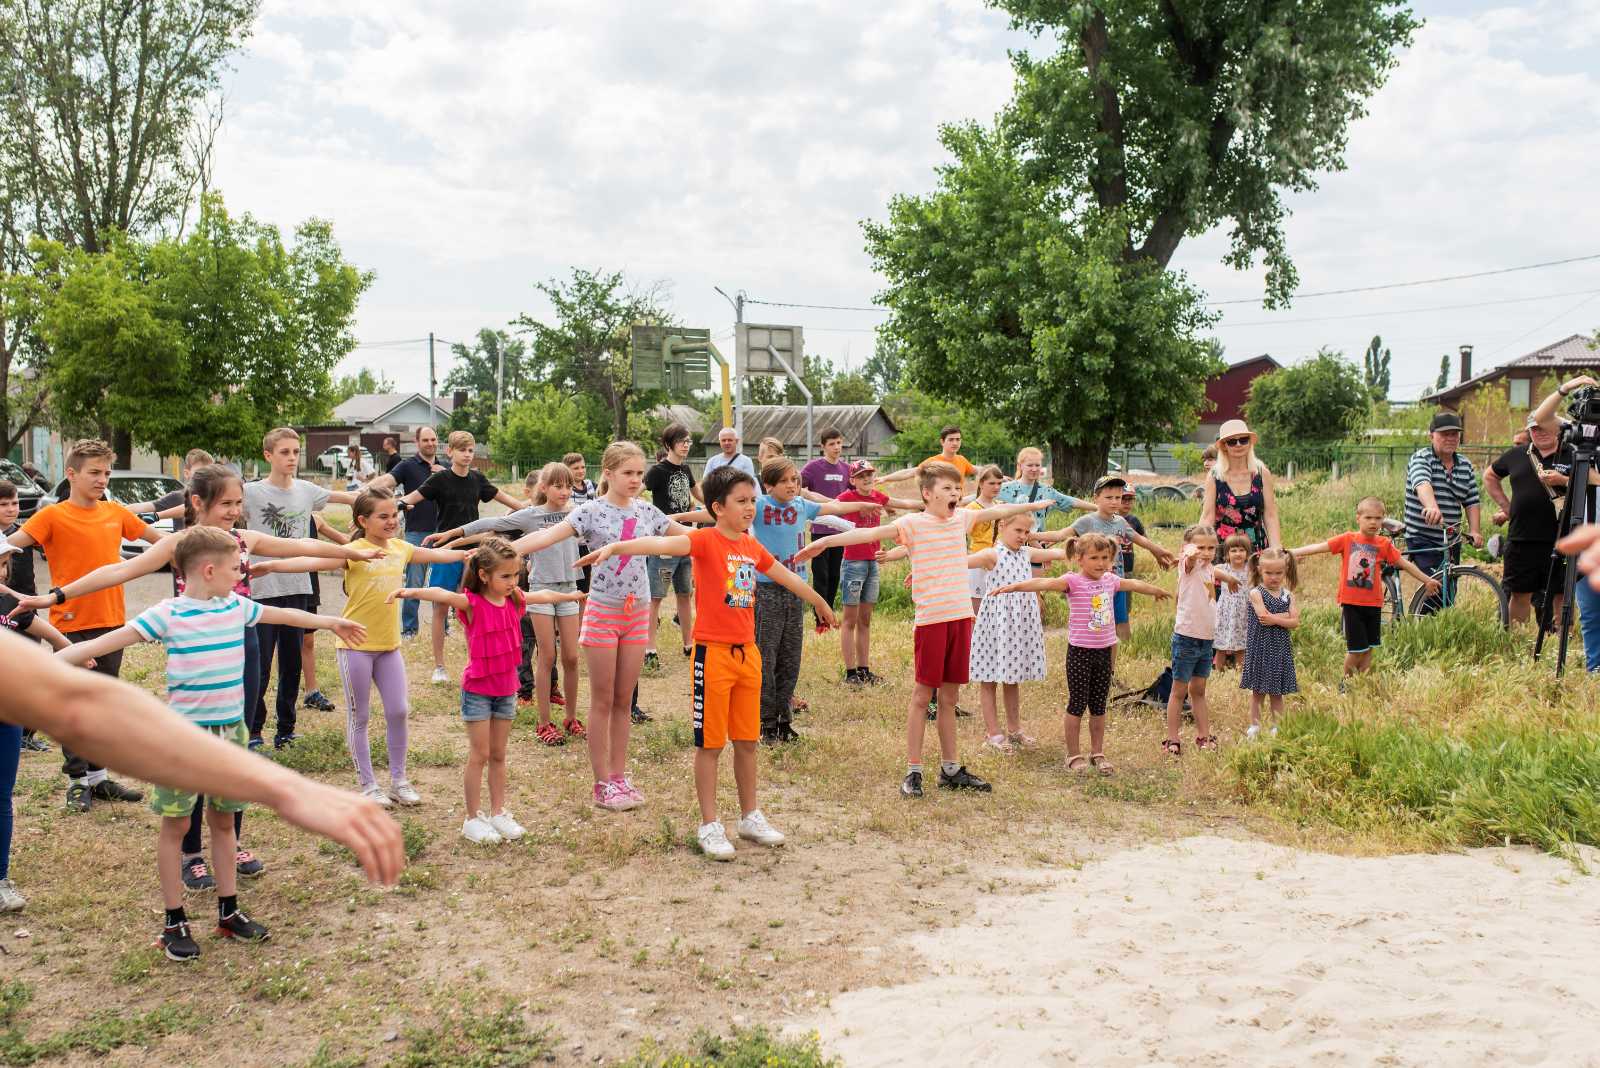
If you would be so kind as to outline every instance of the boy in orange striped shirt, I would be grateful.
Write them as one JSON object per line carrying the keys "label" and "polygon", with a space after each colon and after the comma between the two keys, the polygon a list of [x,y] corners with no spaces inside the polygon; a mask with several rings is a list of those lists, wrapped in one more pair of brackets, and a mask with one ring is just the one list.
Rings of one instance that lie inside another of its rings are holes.
{"label": "boy in orange striped shirt", "polygon": [[797,564],[832,547],[897,539],[909,551],[915,612],[914,650],[915,684],[909,708],[907,730],[908,770],[900,789],[905,798],[923,797],[922,753],[928,703],[937,695],[937,728],[941,753],[940,788],[989,792],[991,784],[969,773],[958,761],[954,705],[959,688],[967,679],[973,613],[967,583],[967,533],[976,525],[1050,507],[1051,501],[1022,502],[979,509],[958,509],[963,489],[962,475],[954,466],[941,462],[925,463],[917,474],[925,511],[904,516],[891,525],[860,529],[815,540],[795,555]]}

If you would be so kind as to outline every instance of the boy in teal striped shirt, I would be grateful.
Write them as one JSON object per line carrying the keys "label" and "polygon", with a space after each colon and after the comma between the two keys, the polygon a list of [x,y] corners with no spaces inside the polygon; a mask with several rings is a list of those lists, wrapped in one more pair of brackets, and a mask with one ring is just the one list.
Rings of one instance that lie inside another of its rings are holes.
{"label": "boy in teal striped shirt", "polygon": [[[364,639],[364,628],[348,620],[258,604],[233,592],[241,577],[239,545],[227,531],[200,525],[175,536],[182,538],[173,555],[174,568],[185,578],[185,594],[156,604],[125,625],[88,642],[70,646],[57,655],[79,665],[142,641],[161,641],[167,652],[167,700],[173,709],[196,726],[244,747],[248,739],[244,722],[243,649],[245,628],[262,622],[311,629],[330,629],[354,643]],[[195,794],[157,787],[151,806],[162,818],[157,854],[166,918],[158,944],[173,961],[190,961],[200,956],[183,905],[181,843],[197,801]],[[209,796],[207,818],[210,823],[219,908],[218,935],[255,942],[267,939],[267,929],[238,910],[233,813],[242,810],[242,803]]]}

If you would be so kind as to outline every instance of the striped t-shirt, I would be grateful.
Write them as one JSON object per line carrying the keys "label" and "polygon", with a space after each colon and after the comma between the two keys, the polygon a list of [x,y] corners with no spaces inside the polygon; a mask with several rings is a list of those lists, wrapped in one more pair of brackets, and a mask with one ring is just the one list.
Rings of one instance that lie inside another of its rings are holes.
{"label": "striped t-shirt", "polygon": [[1415,451],[1408,462],[1404,509],[1407,548],[1442,547],[1444,542],[1443,527],[1429,526],[1423,518],[1423,505],[1416,489],[1420,483],[1430,483],[1444,524],[1460,525],[1465,509],[1480,505],[1476,474],[1472,464],[1464,455],[1456,454],[1451,468],[1447,470],[1430,445]]}
{"label": "striped t-shirt", "polygon": [[912,575],[912,594],[915,607],[914,625],[921,626],[974,617],[967,582],[967,553],[966,536],[978,513],[960,508],[948,518],[940,519],[927,512],[913,513],[895,521],[898,541],[909,550]]}
{"label": "striped t-shirt", "polygon": [[1114,596],[1121,586],[1122,579],[1113,572],[1108,571],[1100,579],[1091,580],[1076,572],[1070,572],[1065,576],[1068,585],[1067,596],[1069,604],[1068,646],[1083,648],[1104,648],[1116,645],[1118,641],[1113,610]]}
{"label": "striped t-shirt", "polygon": [[185,596],[166,599],[142,612],[129,624],[148,640],[161,642],[167,651],[167,703],[192,723],[203,726],[229,725],[242,719],[244,710],[243,663],[244,628],[257,624],[263,609],[255,601],[233,594],[204,601]]}

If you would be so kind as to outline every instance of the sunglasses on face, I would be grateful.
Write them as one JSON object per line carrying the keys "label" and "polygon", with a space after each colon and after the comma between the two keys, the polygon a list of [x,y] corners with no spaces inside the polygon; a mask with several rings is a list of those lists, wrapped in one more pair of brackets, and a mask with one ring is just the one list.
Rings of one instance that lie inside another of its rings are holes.
{"label": "sunglasses on face", "polygon": [[1223,444],[1228,447],[1237,447],[1246,445],[1250,443],[1250,438],[1247,436],[1228,438],[1224,440]]}

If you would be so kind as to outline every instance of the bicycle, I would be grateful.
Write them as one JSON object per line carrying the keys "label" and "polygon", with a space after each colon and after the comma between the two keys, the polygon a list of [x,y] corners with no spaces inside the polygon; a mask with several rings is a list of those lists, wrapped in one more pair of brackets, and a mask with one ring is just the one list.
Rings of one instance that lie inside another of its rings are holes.
{"label": "bicycle", "polygon": [[[1465,612],[1475,617],[1495,619],[1501,628],[1510,628],[1508,597],[1500,583],[1490,572],[1476,566],[1456,562],[1458,551],[1463,539],[1460,525],[1448,524],[1444,528],[1443,563],[1429,575],[1442,583],[1440,594],[1431,594],[1421,585],[1414,591],[1408,605],[1404,597],[1398,568],[1384,566],[1381,578],[1384,589],[1384,613],[1391,621],[1398,622],[1408,613],[1413,616],[1425,616],[1447,609]],[[1415,554],[1404,547],[1404,523],[1387,517],[1383,522],[1383,529],[1404,555],[1410,557]]]}

